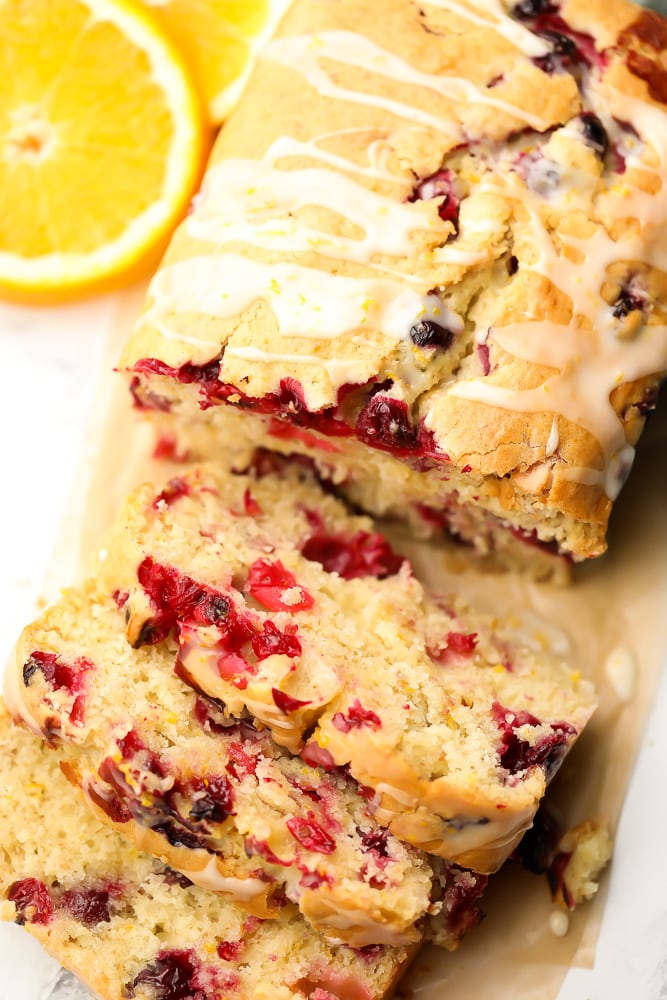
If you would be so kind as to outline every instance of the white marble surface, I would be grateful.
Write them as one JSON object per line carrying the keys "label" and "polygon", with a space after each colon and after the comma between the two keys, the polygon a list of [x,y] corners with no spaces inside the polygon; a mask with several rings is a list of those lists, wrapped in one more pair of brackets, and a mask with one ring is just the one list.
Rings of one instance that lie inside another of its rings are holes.
{"label": "white marble surface", "polygon": [[[35,600],[41,595],[43,575],[67,505],[88,422],[95,419],[99,402],[98,388],[115,301],[110,297],[78,306],[45,310],[0,306],[0,352],[1,368],[0,419],[4,475],[0,492],[0,657],[7,658],[16,635],[35,610]],[[561,994],[562,1000],[658,1000],[667,997],[667,858],[664,842],[667,825],[667,797],[664,792],[667,755],[667,679],[663,678],[619,829],[609,898],[594,970],[571,970]],[[0,1000],[80,1000],[84,995],[19,927],[0,926]],[[470,1000],[507,1000],[513,993],[500,984],[491,984],[487,995]]]}

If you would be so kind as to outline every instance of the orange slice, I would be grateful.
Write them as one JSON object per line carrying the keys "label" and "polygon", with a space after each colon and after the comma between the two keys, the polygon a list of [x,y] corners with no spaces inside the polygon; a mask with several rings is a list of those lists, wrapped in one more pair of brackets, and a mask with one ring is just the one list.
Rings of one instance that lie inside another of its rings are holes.
{"label": "orange slice", "polygon": [[51,298],[97,286],[114,284],[164,242],[187,203],[200,172],[204,148],[204,125],[196,90],[178,52],[143,8],[129,0],[3,0],[0,4],[0,288],[13,297]]}
{"label": "orange slice", "polygon": [[223,120],[236,102],[250,72],[256,55],[262,44],[270,35],[290,4],[290,0],[145,0],[184,54],[197,81],[212,123],[217,124]]}

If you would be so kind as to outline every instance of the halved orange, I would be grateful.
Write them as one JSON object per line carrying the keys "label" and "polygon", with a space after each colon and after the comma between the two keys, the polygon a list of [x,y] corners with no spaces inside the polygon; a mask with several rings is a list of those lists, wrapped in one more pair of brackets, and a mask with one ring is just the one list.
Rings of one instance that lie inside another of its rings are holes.
{"label": "halved orange", "polygon": [[200,174],[204,148],[203,115],[195,86],[178,52],[141,5],[130,0],[2,0],[0,10],[0,291],[25,298],[53,297],[115,283],[164,242],[185,207]]}
{"label": "halved orange", "polygon": [[182,51],[191,68],[207,107],[210,121],[218,125],[226,116],[236,102],[254,62],[257,52],[290,5],[290,0],[145,0]]}

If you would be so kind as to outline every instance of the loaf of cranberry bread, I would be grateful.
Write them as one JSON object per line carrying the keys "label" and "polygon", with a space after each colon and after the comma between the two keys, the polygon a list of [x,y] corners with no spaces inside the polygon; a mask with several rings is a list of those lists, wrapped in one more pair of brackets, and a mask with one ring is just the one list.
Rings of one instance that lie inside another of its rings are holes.
{"label": "loaf of cranberry bread", "polygon": [[[148,485],[133,493],[108,541],[99,573],[100,586],[123,602],[129,642],[148,652],[152,644],[173,641],[179,677],[218,702],[237,720],[249,715],[268,728],[276,742],[326,770],[343,766],[369,790],[375,817],[402,840],[482,873],[498,869],[530,824],[549,780],[593,711],[596,697],[590,684],[503,622],[471,611],[458,598],[427,594],[411,569],[365,517],[351,516],[340,501],[324,492],[306,471],[289,466],[259,478],[229,474],[217,466],[196,468],[160,487]],[[29,671],[26,684],[19,678],[31,712],[48,717],[49,687],[34,684]],[[18,670],[23,669],[35,645],[32,631],[22,643]]]}
{"label": "loaf of cranberry bread", "polygon": [[[480,918],[474,904],[487,879],[422,854],[385,830],[373,815],[373,795],[339,769],[325,771],[283,751],[247,720],[234,720],[213,701],[199,696],[173,673],[178,648],[172,639],[134,650],[124,638],[125,617],[112,598],[90,588],[70,592],[23,633],[15,671],[6,675],[7,702],[16,719],[50,742],[63,770],[98,817],[200,886],[223,893],[256,917],[276,917],[287,900],[297,904],[307,921],[329,938],[359,947],[376,944],[402,945],[422,938],[429,917],[434,916],[438,938],[454,947],[459,937]],[[227,598],[210,591],[207,608],[220,610]],[[455,894],[461,899],[451,922],[445,904]],[[282,633],[266,628],[263,634],[269,642]],[[284,695],[283,709],[289,711],[290,696]]]}
{"label": "loaf of cranberry bread", "polygon": [[385,0],[380,14],[374,0],[297,1],[268,45],[236,110],[219,137],[204,184],[150,287],[148,303],[120,362],[139,407],[168,415],[183,432],[194,418],[222,427],[215,449],[237,443],[224,429],[224,408],[248,414],[247,436],[264,446],[306,453],[373,514],[408,516],[486,552],[494,548],[545,572],[545,553],[579,561],[602,553],[610,509],[632,465],[634,447],[667,365],[665,224],[667,220],[666,20],[623,0],[476,0]]}
{"label": "loaf of cranberry bread", "polygon": [[45,743],[10,723],[4,708],[0,712],[0,749],[2,848],[0,852],[0,915],[25,926],[59,961],[78,975],[101,1000],[220,1000],[221,996],[243,1000],[380,1000],[387,995],[414,951],[414,946],[395,948],[379,945],[361,950],[333,945],[311,928],[293,904],[286,902],[271,921],[248,915],[221,895],[196,886],[162,862],[138,850],[94,817],[58,768],[57,757]]}

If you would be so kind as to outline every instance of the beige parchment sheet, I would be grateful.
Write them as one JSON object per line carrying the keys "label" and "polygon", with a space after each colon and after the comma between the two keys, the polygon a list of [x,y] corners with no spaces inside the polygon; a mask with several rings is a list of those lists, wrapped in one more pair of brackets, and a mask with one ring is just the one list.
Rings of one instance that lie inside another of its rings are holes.
{"label": "beige parchment sheet", "polygon": [[[477,606],[508,615],[563,653],[599,686],[600,708],[551,787],[549,797],[568,826],[595,815],[608,818],[615,829],[667,646],[667,399],[657,413],[643,440],[628,486],[621,495],[614,515],[608,556],[580,569],[572,588],[562,589],[513,576],[453,572],[437,546],[412,542],[394,533],[394,542],[409,555],[418,575],[441,592],[457,591]],[[420,953],[398,995],[423,1000],[554,1000],[570,965],[592,967],[606,893],[604,884],[596,900],[573,915],[567,935],[557,939],[548,925],[553,908],[545,878],[531,875],[511,863],[492,882],[483,904],[488,916],[454,955],[431,948]],[[123,379],[112,371],[122,341],[141,304],[143,288],[136,288],[121,297],[106,370],[101,376],[95,415],[88,430],[83,462],[46,582],[46,594],[82,575],[126,492],[139,481],[168,478],[174,467],[150,459],[151,437],[132,412]],[[628,701],[621,700],[604,667],[611,652],[622,647],[637,664],[634,693]]]}

